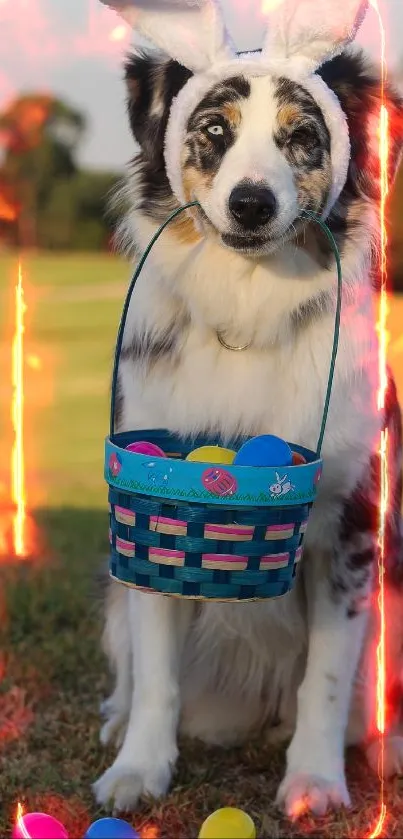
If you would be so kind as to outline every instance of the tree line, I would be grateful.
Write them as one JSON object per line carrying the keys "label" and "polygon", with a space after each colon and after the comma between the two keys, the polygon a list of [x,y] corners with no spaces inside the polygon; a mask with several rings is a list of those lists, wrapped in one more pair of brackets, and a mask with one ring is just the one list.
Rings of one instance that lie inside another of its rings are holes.
{"label": "tree line", "polygon": [[[113,232],[116,220],[111,209],[107,213],[108,197],[121,177],[120,173],[88,170],[79,167],[77,160],[78,149],[86,127],[86,121],[83,114],[58,98],[41,94],[30,94],[17,97],[0,115],[0,247],[37,248],[51,250],[109,250],[112,246]],[[395,183],[389,207],[390,224],[389,233],[389,270],[394,289],[403,291],[403,164]]]}
{"label": "tree line", "polygon": [[0,247],[36,248],[52,250],[100,250],[110,248],[115,218],[106,212],[107,196],[121,177],[115,172],[96,171],[80,168],[77,161],[78,148],[86,127],[86,121],[83,114],[58,98],[40,94],[18,96],[0,115]]}

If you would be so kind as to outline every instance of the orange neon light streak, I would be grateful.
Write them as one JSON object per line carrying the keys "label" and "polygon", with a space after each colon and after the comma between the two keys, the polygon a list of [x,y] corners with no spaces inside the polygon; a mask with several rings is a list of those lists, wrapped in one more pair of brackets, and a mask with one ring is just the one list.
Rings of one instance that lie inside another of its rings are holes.
{"label": "orange neon light streak", "polygon": [[[388,175],[389,149],[389,116],[386,104],[385,88],[387,73],[385,42],[385,31],[377,0],[369,0],[378,18],[381,38],[381,102],[379,126],[380,202],[379,211],[380,233],[380,296],[377,329],[379,341],[379,387],[377,397],[377,405],[379,412],[384,410],[387,387],[387,349],[388,341],[387,320],[388,310],[387,287],[387,245],[386,204],[389,190]],[[381,431],[380,448],[380,511],[378,527],[378,584],[379,636],[376,654],[377,677],[376,682],[376,723],[380,739],[380,749],[378,770],[380,782],[380,810],[377,822],[369,838],[374,839],[382,835],[387,813],[384,797],[384,743],[386,708],[386,659],[385,646],[386,629],[384,584],[385,562],[385,529],[389,495],[388,470],[388,429]]]}
{"label": "orange neon light streak", "polygon": [[22,806],[19,802],[17,806],[16,826],[18,829],[20,836],[24,839],[32,839],[25,825],[24,818],[23,820],[24,812]]}
{"label": "orange neon light streak", "polygon": [[24,298],[22,270],[21,262],[18,267],[18,281],[15,291],[15,330],[12,345],[12,389],[13,387],[11,416],[13,425],[14,441],[12,450],[11,471],[11,494],[12,500],[15,505],[15,512],[13,518],[13,547],[15,555],[19,557],[26,557],[26,503],[25,480],[24,443],[24,342],[24,316],[26,309]]}

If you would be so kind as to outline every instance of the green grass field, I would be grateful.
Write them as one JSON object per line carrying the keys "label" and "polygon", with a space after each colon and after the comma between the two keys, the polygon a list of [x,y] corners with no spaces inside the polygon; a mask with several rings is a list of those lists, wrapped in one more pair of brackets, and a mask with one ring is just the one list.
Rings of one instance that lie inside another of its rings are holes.
{"label": "green grass field", "polygon": [[[107,431],[109,385],[114,338],[129,272],[124,262],[108,257],[28,257],[24,270],[27,300],[25,425],[28,499],[35,512],[37,559],[31,563],[2,561],[0,586],[0,836],[8,836],[19,799],[29,810],[41,809],[59,817],[68,828],[70,837],[82,837],[89,823],[100,815],[91,796],[90,785],[113,758],[98,745],[98,704],[107,689],[106,668],[99,649],[101,603],[93,577],[107,550],[106,488],[102,479],[103,439]],[[305,818],[300,825],[289,825],[272,805],[284,762],[283,754],[253,742],[248,748],[224,752],[185,743],[172,792],[164,802],[144,804],[131,819],[144,837],[196,837],[202,820],[217,807],[231,805],[242,807],[255,819],[259,837],[365,837],[378,819],[379,783],[356,752],[348,756],[348,771],[354,811],[316,820]],[[9,497],[10,429],[10,339],[12,327],[12,288],[16,275],[16,261],[0,256],[0,533],[7,523],[1,512]],[[398,779],[387,785],[386,796],[388,810],[387,837],[403,835],[403,781]],[[402,341],[399,334],[403,311],[403,301],[394,299],[391,314],[391,357],[403,395]]]}

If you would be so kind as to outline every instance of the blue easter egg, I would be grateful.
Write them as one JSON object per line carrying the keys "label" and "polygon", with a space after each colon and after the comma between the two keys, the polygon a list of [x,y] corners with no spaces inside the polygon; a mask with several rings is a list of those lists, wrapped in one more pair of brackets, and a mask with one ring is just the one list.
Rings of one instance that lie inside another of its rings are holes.
{"label": "blue easter egg", "polygon": [[106,817],[98,820],[89,827],[83,839],[139,839],[139,836],[133,828],[126,821],[119,819],[110,817]]}
{"label": "blue easter egg", "polygon": [[233,466],[251,466],[271,467],[288,466],[292,464],[292,452],[288,444],[280,438],[273,435],[262,435],[251,439],[242,445],[234,460]]}

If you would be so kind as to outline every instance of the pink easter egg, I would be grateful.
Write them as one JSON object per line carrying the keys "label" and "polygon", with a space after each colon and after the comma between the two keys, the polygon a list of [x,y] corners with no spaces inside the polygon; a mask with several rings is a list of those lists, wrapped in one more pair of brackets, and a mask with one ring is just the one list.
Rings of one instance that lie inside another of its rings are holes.
{"label": "pink easter egg", "polygon": [[237,483],[235,477],[224,469],[214,467],[210,467],[203,472],[202,481],[204,488],[210,493],[219,497],[231,496],[235,494],[237,490]]}
{"label": "pink easter egg", "polygon": [[62,824],[52,816],[41,813],[27,813],[19,818],[16,823],[12,835],[14,839],[25,839],[25,837],[30,837],[30,839],[68,839],[68,833]]}
{"label": "pink easter egg", "polygon": [[165,452],[158,446],[152,443],[145,441],[140,441],[129,444],[126,448],[126,450],[149,457],[159,457],[166,458]]}
{"label": "pink easter egg", "polygon": [[322,474],[322,467],[319,467],[316,472],[314,476],[314,485],[317,486],[321,478]]}

